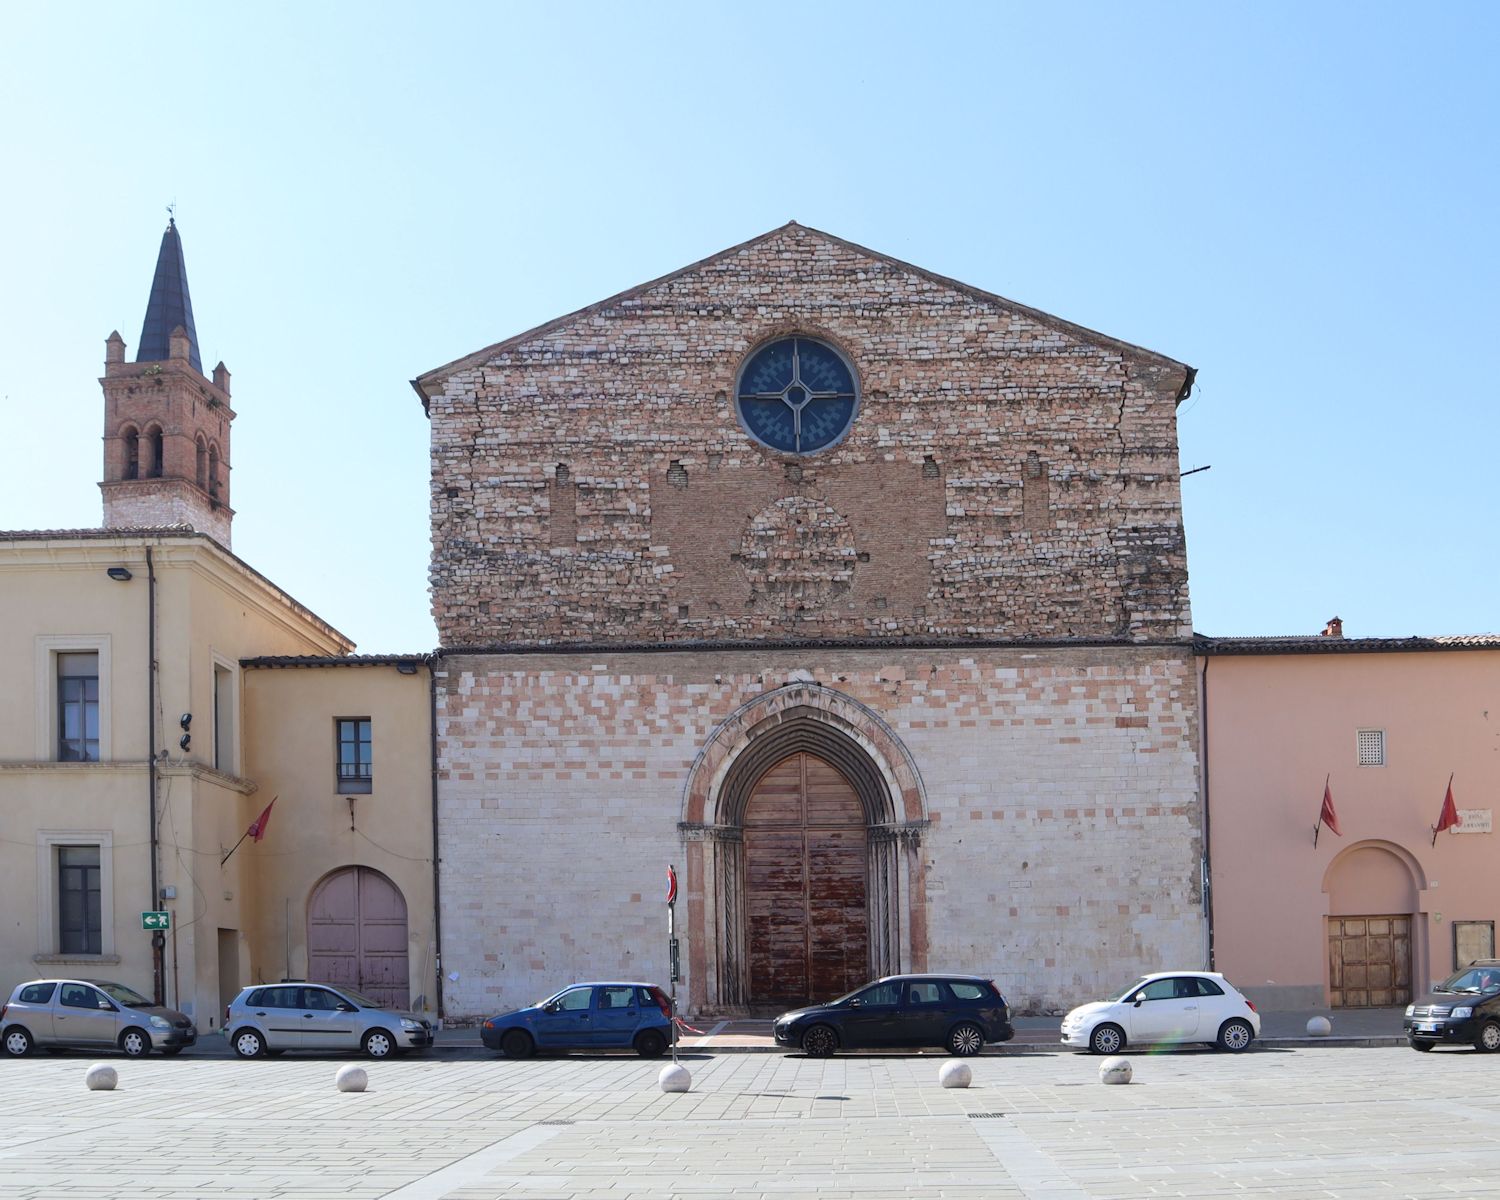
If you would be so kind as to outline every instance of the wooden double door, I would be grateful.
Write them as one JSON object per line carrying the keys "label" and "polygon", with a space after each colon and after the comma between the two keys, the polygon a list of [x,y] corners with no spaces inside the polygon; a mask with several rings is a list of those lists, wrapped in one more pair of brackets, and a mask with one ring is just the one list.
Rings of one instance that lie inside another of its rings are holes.
{"label": "wooden double door", "polygon": [[799,751],[786,757],[766,771],[752,789],[743,820],[747,938],[749,957],[749,999],[751,1004],[789,1006],[836,997],[853,989],[869,979],[868,820],[856,790],[839,770],[815,755]]}
{"label": "wooden double door", "polygon": [[314,891],[308,907],[308,980],[352,988],[389,1007],[404,1010],[410,1006],[406,904],[399,889],[385,875],[366,867],[349,867],[326,877]]}
{"label": "wooden double door", "polygon": [[1336,1008],[1404,1006],[1411,1001],[1411,915],[1373,915],[1328,917],[1328,936],[1330,972],[1330,1004]]}

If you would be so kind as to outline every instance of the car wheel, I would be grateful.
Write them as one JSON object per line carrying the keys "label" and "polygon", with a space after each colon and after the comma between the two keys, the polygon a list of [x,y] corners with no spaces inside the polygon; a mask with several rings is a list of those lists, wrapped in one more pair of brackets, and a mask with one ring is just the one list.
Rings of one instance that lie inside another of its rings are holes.
{"label": "car wheel", "polygon": [[1429,1041],[1414,1039],[1409,1039],[1409,1046],[1414,1050],[1420,1052],[1427,1052],[1432,1050],[1435,1043]]}
{"label": "car wheel", "polygon": [[144,1057],[150,1052],[151,1044],[149,1036],[142,1030],[135,1028],[129,1028],[122,1033],[119,1039],[119,1047],[128,1057]]}
{"label": "car wheel", "polygon": [[649,1058],[661,1056],[667,1048],[667,1040],[661,1033],[655,1030],[645,1030],[637,1035],[634,1042],[634,1047],[639,1056]]}
{"label": "car wheel", "polygon": [[1221,1049],[1232,1052],[1240,1052],[1248,1049],[1254,1038],[1254,1031],[1246,1021],[1234,1019],[1225,1022],[1220,1029],[1216,1044]]}
{"label": "car wheel", "polygon": [[500,1044],[501,1050],[506,1057],[514,1059],[521,1059],[531,1057],[535,1052],[535,1043],[531,1036],[523,1030],[513,1029],[508,1031],[502,1036]]}
{"label": "car wheel", "polygon": [[811,1056],[831,1056],[838,1047],[838,1036],[830,1026],[818,1023],[805,1031],[801,1039],[801,1046],[804,1052]]}
{"label": "car wheel", "polygon": [[232,1044],[235,1051],[241,1058],[249,1059],[263,1057],[268,1052],[263,1037],[253,1029],[242,1029],[233,1036]]}
{"label": "car wheel", "polygon": [[1493,1053],[1500,1049],[1500,1023],[1493,1021],[1487,1021],[1481,1028],[1476,1038],[1475,1047],[1482,1052]]}
{"label": "car wheel", "polygon": [[950,1055],[967,1057],[977,1055],[982,1051],[985,1041],[983,1031],[976,1025],[970,1022],[958,1024],[949,1034],[946,1045]]}
{"label": "car wheel", "polygon": [[1093,1053],[1101,1055],[1115,1054],[1123,1048],[1126,1042],[1124,1031],[1116,1024],[1104,1023],[1095,1028],[1090,1037],[1089,1046]]}
{"label": "car wheel", "polygon": [[394,1037],[385,1029],[372,1029],[366,1033],[362,1041],[362,1049],[367,1056],[374,1059],[381,1059],[391,1056],[397,1049]]}
{"label": "car wheel", "polygon": [[4,1033],[4,1049],[7,1054],[13,1056],[24,1056],[32,1053],[34,1042],[30,1034],[23,1026],[13,1026]]}

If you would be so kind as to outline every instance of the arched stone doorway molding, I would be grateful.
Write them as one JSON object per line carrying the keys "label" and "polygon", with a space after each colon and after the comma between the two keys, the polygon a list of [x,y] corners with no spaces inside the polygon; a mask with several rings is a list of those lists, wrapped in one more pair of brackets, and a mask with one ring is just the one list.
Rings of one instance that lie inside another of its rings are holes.
{"label": "arched stone doorway molding", "polygon": [[314,885],[307,906],[308,979],[355,989],[388,1006],[403,1010],[411,1006],[407,933],[407,905],[398,886],[383,874],[369,867],[353,866],[333,871]]}
{"label": "arched stone doorway molding", "polygon": [[752,791],[767,771],[793,754],[808,754],[832,766],[853,786],[863,810],[868,836],[867,890],[870,976],[925,968],[927,950],[924,871],[920,846],[928,821],[925,791],[914,759],[896,734],[876,712],[846,694],[810,681],[797,681],[747,701],[715,729],[695,759],[685,784],[679,829],[685,843],[689,1002],[694,1012],[742,1011],[750,1004],[745,895],[744,818]]}
{"label": "arched stone doorway molding", "polygon": [[1415,965],[1420,961],[1425,928],[1421,919],[1421,895],[1428,883],[1420,864],[1405,848],[1387,841],[1367,840],[1344,849],[1328,864],[1321,888],[1327,896],[1326,936],[1329,1004],[1333,1007],[1388,1007],[1410,1002]]}

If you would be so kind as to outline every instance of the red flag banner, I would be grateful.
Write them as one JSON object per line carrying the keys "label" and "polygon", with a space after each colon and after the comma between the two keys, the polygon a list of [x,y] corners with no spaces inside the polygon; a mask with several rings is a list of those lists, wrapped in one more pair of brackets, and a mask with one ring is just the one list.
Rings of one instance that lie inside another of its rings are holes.
{"label": "red flag banner", "polygon": [[246,833],[254,842],[259,842],[264,836],[272,809],[278,797],[274,797],[271,801],[257,818],[248,827]]}
{"label": "red flag banner", "polygon": [[1437,824],[1433,828],[1433,845],[1435,846],[1437,835],[1445,830],[1461,824],[1452,789],[1452,775],[1450,780]]}
{"label": "red flag banner", "polygon": [[1325,789],[1318,821],[1318,825],[1325,825],[1338,836],[1342,836],[1328,780],[1325,782]]}

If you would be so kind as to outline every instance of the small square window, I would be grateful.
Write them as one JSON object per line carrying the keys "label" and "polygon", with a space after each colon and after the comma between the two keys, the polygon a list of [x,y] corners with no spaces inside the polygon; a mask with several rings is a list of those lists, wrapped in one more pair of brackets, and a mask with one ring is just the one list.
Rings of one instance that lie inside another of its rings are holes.
{"label": "small square window", "polygon": [[336,720],[337,790],[339,794],[368,794],[372,792],[372,721],[368,718],[341,718]]}
{"label": "small square window", "polygon": [[1362,729],[1357,731],[1357,760],[1359,766],[1385,766],[1385,750],[1384,731],[1377,729]]}

